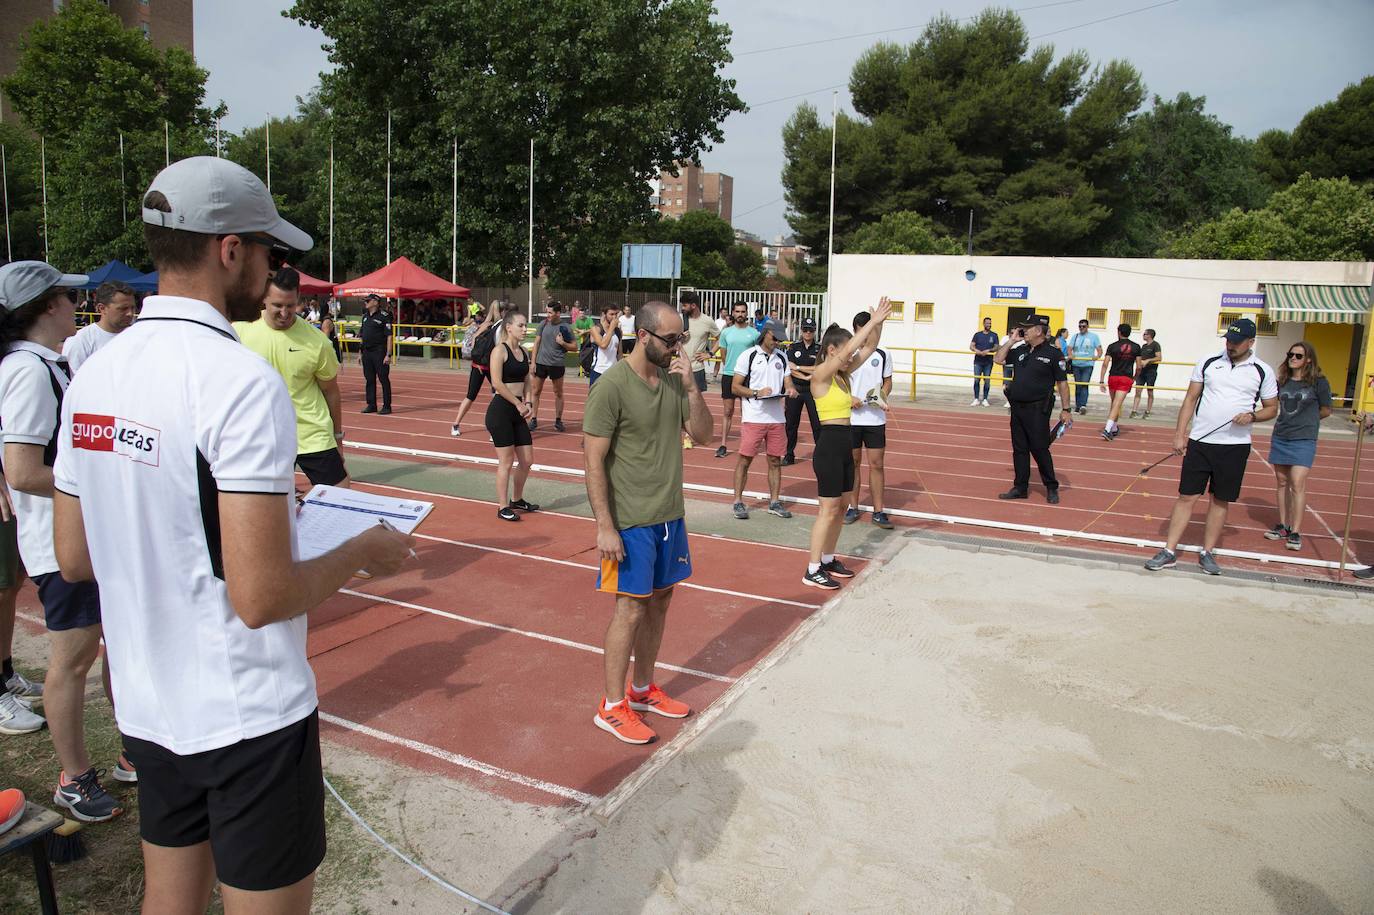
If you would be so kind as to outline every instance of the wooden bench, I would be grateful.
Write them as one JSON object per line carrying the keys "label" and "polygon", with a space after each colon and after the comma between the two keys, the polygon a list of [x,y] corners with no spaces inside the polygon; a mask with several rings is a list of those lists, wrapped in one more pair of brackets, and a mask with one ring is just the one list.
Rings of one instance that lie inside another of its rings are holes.
{"label": "wooden bench", "polygon": [[0,858],[28,846],[32,857],[42,911],[43,915],[57,915],[58,909],[52,872],[48,857],[45,838],[64,822],[63,817],[30,801],[20,821],[8,831],[0,835]]}

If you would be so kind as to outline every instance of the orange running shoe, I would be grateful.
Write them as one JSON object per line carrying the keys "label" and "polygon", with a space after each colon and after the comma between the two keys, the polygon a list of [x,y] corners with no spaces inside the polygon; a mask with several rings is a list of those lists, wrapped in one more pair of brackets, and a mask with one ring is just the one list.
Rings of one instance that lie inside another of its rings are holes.
{"label": "orange running shoe", "polygon": [[14,826],[22,817],[26,808],[26,798],[20,790],[11,788],[0,791],[0,833],[4,833]]}
{"label": "orange running shoe", "polygon": [[652,712],[670,718],[678,719],[687,717],[690,713],[690,708],[687,704],[671,698],[656,684],[651,684],[647,692],[640,694],[631,689],[627,690],[627,697],[628,703],[632,709],[642,712]]}
{"label": "orange running shoe", "polygon": [[632,744],[647,744],[656,737],[655,732],[646,725],[627,700],[610,709],[605,708],[606,703],[603,699],[594,718],[596,726],[606,731],[619,740]]}

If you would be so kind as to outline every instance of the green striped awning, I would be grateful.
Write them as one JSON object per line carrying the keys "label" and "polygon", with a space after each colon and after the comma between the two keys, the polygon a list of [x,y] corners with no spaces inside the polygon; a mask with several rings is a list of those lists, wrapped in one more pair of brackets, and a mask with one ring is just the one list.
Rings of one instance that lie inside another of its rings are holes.
{"label": "green striped awning", "polygon": [[1370,286],[1321,285],[1265,283],[1266,311],[1270,321],[1317,323],[1352,324],[1364,323],[1371,309]]}

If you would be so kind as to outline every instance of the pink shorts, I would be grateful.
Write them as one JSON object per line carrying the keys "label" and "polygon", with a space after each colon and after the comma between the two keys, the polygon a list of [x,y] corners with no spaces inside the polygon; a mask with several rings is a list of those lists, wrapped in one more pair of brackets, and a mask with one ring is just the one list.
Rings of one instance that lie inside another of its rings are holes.
{"label": "pink shorts", "polygon": [[1129,376],[1109,375],[1107,380],[1109,391],[1114,393],[1119,392],[1124,392],[1129,393],[1133,386],[1133,378]]}
{"label": "pink shorts", "polygon": [[741,441],[739,454],[750,458],[754,457],[762,450],[771,457],[783,458],[786,448],[785,423],[741,423]]}

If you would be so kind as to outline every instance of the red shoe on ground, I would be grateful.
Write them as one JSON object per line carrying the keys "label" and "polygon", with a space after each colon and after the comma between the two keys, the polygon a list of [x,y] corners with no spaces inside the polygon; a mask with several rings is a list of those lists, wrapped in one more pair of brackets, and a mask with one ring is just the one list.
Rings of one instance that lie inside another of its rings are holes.
{"label": "red shoe on ground", "polygon": [[594,717],[594,724],[623,742],[640,745],[650,743],[656,736],[655,732],[645,724],[627,700],[610,709],[606,709],[604,699]]}
{"label": "red shoe on ground", "polygon": [[20,790],[12,788],[0,791],[0,834],[4,833],[14,826],[22,817],[26,808],[26,798]]}
{"label": "red shoe on ground", "polygon": [[631,708],[640,712],[652,712],[665,717],[677,719],[688,717],[691,710],[687,704],[671,698],[656,684],[651,684],[647,692],[640,694],[631,689],[627,690],[627,699]]}

